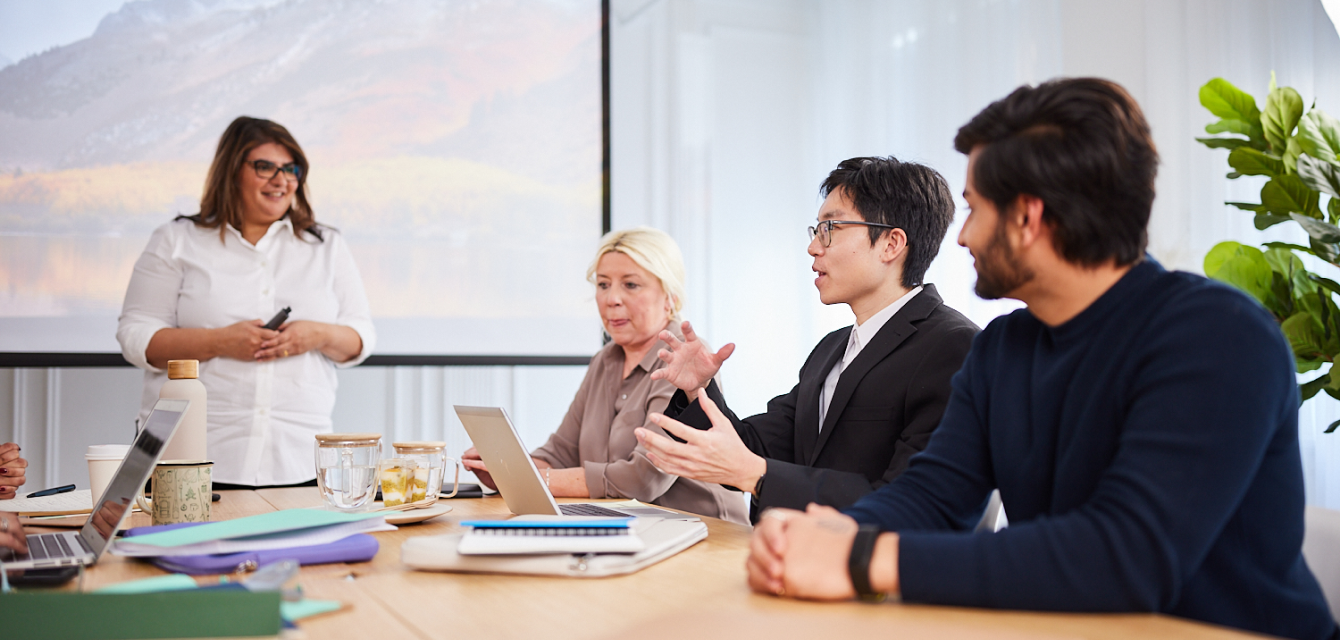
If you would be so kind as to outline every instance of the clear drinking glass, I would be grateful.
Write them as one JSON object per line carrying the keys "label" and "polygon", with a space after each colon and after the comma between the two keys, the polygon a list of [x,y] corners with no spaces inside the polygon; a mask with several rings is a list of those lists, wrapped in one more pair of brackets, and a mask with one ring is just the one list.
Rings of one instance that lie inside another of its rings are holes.
{"label": "clear drinking glass", "polygon": [[457,492],[455,486],[459,484],[460,462],[445,455],[445,442],[434,441],[424,442],[400,442],[392,443],[397,457],[413,463],[408,466],[413,468],[414,474],[406,501],[411,502],[422,500],[428,496],[430,491],[435,495],[441,491],[447,459],[451,460],[456,469],[456,479],[452,493],[446,497],[454,497]]}
{"label": "clear drinking glass", "polygon": [[352,434],[317,434],[315,455],[318,485],[325,503],[336,510],[345,511],[359,511],[371,502],[376,492],[378,463],[381,455],[381,434],[356,433]]}

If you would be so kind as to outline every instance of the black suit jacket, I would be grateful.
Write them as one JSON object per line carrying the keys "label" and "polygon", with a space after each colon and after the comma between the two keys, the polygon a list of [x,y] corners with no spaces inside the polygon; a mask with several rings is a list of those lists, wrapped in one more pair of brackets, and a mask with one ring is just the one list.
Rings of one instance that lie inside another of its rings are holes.
{"label": "black suit jacket", "polygon": [[[829,372],[843,357],[852,326],[834,331],[821,340],[800,370],[799,383],[788,393],[770,400],[766,412],[741,420],[729,409],[716,382],[710,383],[706,391],[728,417],[749,449],[767,460],[767,470],[760,493],[754,496],[751,518],[755,521],[763,509],[776,506],[803,509],[810,501],[843,509],[905,471],[910,457],[924,449],[943,414],[951,392],[950,379],[961,366],[979,328],[961,314],[945,305],[933,286],[928,284],[888,321],[841,374],[822,429],[818,428],[819,396]],[[680,390],[672,398],[665,415],[702,430],[712,426],[696,401],[691,404]]]}

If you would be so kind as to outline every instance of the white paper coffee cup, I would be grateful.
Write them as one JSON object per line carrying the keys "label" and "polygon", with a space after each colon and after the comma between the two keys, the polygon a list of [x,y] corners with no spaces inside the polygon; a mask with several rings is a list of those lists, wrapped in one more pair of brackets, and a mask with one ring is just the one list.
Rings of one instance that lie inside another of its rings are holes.
{"label": "white paper coffee cup", "polygon": [[90,489],[95,505],[102,496],[115,473],[131,448],[130,445],[112,444],[114,445],[93,445],[88,447],[85,457],[89,467]]}

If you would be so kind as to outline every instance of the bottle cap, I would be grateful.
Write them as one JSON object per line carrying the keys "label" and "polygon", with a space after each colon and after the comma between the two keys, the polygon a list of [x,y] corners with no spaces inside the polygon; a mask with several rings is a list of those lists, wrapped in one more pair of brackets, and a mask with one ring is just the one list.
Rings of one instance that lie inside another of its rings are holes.
{"label": "bottle cap", "polygon": [[168,377],[173,380],[180,379],[194,379],[198,378],[198,370],[199,364],[198,360],[169,360],[168,365]]}

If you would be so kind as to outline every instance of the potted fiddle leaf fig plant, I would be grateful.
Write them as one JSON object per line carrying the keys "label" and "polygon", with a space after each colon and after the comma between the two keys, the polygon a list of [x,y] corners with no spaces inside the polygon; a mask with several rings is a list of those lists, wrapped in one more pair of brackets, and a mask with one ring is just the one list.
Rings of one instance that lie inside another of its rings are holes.
{"label": "potted fiddle leaf fig plant", "polygon": [[[1293,349],[1298,373],[1320,372],[1299,386],[1304,401],[1322,392],[1340,401],[1340,368],[1333,366],[1340,354],[1340,311],[1333,296],[1340,292],[1340,283],[1306,269],[1299,253],[1312,255],[1340,270],[1340,165],[1340,122],[1313,105],[1306,110],[1301,95],[1291,87],[1277,87],[1273,73],[1263,110],[1254,98],[1220,77],[1212,80],[1199,89],[1200,103],[1220,120],[1206,126],[1206,131],[1217,136],[1196,139],[1212,149],[1228,149],[1229,179],[1258,175],[1268,178],[1260,190],[1260,203],[1226,202],[1231,206],[1253,214],[1257,230],[1292,221],[1308,235],[1308,245],[1269,241],[1258,248],[1231,241],[1217,244],[1204,258],[1204,274],[1240,289],[1257,300],[1274,315]],[[1340,420],[1327,427],[1327,434],[1340,427]]]}

